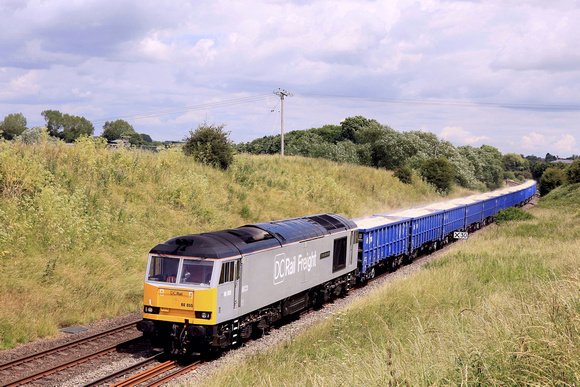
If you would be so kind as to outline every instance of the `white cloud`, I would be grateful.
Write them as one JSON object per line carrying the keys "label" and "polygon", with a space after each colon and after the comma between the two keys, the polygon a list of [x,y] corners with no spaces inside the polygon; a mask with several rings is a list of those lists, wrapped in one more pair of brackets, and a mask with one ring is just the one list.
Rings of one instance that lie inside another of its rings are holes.
{"label": "white cloud", "polygon": [[573,154],[578,154],[578,144],[575,137],[573,135],[564,133],[560,134],[542,134],[534,132],[521,137],[521,141],[515,142],[510,142],[511,146],[514,147],[520,146],[524,150],[530,152],[534,152],[539,155],[543,155],[548,152],[562,156],[569,156]]}
{"label": "white cloud", "polygon": [[[0,112],[33,112],[26,118],[35,125],[43,109],[90,111],[91,119],[104,119],[230,100],[240,95],[264,94],[282,86],[296,95],[287,101],[285,124],[290,130],[339,123],[341,118],[362,115],[402,131],[444,127],[440,135],[457,145],[485,143],[498,147],[502,152],[580,153],[578,143],[559,133],[575,133],[577,112],[464,108],[446,104],[431,106],[402,102],[406,99],[481,102],[558,104],[580,106],[580,24],[580,11],[572,1],[474,1],[404,0],[391,1],[325,0],[259,0],[250,3],[221,0],[171,1],[161,7],[155,0],[87,0],[71,2],[62,0],[18,2],[11,0],[0,4],[0,23],[6,27],[0,45]],[[234,105],[221,109],[192,111],[182,116],[170,115],[132,122],[137,130],[158,139],[179,138],[206,116],[211,121],[228,123],[234,141],[271,134],[273,125],[260,125],[275,103],[269,100],[251,105]],[[314,98],[312,94],[369,97],[365,101],[349,98]],[[375,102],[388,97],[401,103]],[[544,128],[559,128],[556,135]]]}
{"label": "white cloud", "polygon": [[522,138],[521,145],[523,149],[530,151],[534,151],[540,149],[545,146],[548,142],[548,138],[544,135],[533,132],[528,135],[524,135]]}
{"label": "white cloud", "polygon": [[441,137],[453,143],[473,145],[473,144],[480,143],[483,141],[490,140],[490,137],[486,136],[477,136],[470,132],[465,130],[461,127],[445,127],[440,134]]}
{"label": "white cloud", "polygon": [[577,152],[577,143],[575,137],[568,134],[566,134],[561,136],[561,137],[558,141],[554,143],[554,150],[560,155],[570,155]]}

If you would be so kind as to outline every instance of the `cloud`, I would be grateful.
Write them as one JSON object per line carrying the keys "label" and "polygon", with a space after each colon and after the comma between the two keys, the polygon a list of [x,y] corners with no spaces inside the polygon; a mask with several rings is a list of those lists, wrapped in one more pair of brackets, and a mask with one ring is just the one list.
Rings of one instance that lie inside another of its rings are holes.
{"label": "cloud", "polygon": [[554,149],[558,154],[563,155],[563,154],[570,155],[575,152],[577,152],[577,144],[576,140],[574,136],[568,134],[564,134],[558,141],[553,144]]}
{"label": "cloud", "polygon": [[441,137],[453,143],[466,144],[470,145],[484,141],[490,140],[490,137],[484,136],[478,136],[460,127],[445,127],[440,134]]}
{"label": "cloud", "polygon": [[[266,94],[281,86],[296,95],[288,100],[284,121],[289,130],[339,123],[341,118],[362,115],[401,131],[422,128],[443,128],[441,135],[458,145],[485,142],[505,152],[556,152],[548,146],[580,154],[577,143],[544,130],[557,127],[563,133],[574,133],[577,112],[466,108],[444,103],[432,106],[404,100],[512,103],[558,104],[580,106],[580,24],[580,11],[572,1],[465,1],[401,0],[390,1],[328,0],[257,0],[251,3],[222,0],[176,0],[159,5],[155,0],[86,0],[80,1],[0,0],[0,23],[4,26],[0,49],[0,112],[26,112],[29,122],[41,121],[40,111],[57,108],[67,113],[89,111],[94,121],[159,111],[234,99],[240,95]],[[202,119],[228,124],[235,142],[271,134],[276,124],[260,125],[277,101],[267,100],[250,105],[232,106],[132,122],[137,130],[158,139],[180,139]],[[377,101],[391,98],[391,103]]]}
{"label": "cloud", "polygon": [[564,155],[569,156],[578,152],[578,144],[575,137],[573,135],[564,133],[557,135],[546,135],[533,132],[528,135],[521,136],[521,141],[517,142],[510,142],[513,147],[519,146],[523,149],[530,152],[537,152],[541,155],[546,154],[541,151],[549,150],[547,151],[553,154]]}
{"label": "cloud", "polygon": [[528,135],[522,136],[521,144],[521,148],[532,151],[542,148],[549,142],[547,136],[533,132]]}

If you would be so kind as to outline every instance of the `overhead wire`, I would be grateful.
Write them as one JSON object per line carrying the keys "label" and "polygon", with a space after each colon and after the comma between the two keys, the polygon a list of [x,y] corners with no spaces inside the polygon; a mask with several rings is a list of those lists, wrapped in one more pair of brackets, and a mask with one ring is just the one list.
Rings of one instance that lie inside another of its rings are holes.
{"label": "overhead wire", "polygon": [[391,103],[417,105],[455,106],[458,107],[479,107],[494,108],[515,109],[538,110],[573,111],[580,111],[580,105],[566,105],[544,104],[530,104],[508,103],[484,102],[461,101],[445,100],[429,100],[413,99],[391,98],[366,97],[320,94],[300,93],[294,93],[306,97],[334,99],[346,99],[356,101],[363,101],[383,103]]}

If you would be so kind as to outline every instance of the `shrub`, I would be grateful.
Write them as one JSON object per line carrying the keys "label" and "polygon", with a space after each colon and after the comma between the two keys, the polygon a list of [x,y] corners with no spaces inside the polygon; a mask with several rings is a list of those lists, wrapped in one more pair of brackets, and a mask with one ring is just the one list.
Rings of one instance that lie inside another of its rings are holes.
{"label": "shrub", "polygon": [[541,197],[548,194],[551,190],[565,183],[566,181],[566,175],[563,169],[557,167],[551,167],[545,170],[540,179],[539,189]]}
{"label": "shrub", "polygon": [[226,170],[234,160],[234,144],[230,141],[228,137],[230,133],[223,130],[226,124],[217,125],[213,124],[209,125],[205,122],[199,125],[195,131],[190,131],[190,136],[185,138],[186,143],[183,148],[183,152],[188,156],[192,156],[199,162]]}
{"label": "shrub", "polygon": [[566,171],[567,173],[568,183],[572,184],[576,183],[580,183],[580,159],[575,159],[569,166]]}
{"label": "shrub", "polygon": [[24,143],[28,145],[39,144],[44,141],[48,141],[48,134],[46,128],[37,126],[30,129],[25,129],[22,133],[17,139]]}
{"label": "shrub", "polygon": [[396,168],[394,172],[394,176],[399,179],[402,183],[406,184],[410,184],[412,183],[412,179],[413,171],[410,167],[406,166],[401,166]]}
{"label": "shrub", "polygon": [[511,171],[504,171],[503,176],[504,179],[516,180],[515,174]]}
{"label": "shrub", "polygon": [[445,158],[439,158],[435,159],[430,159],[424,162],[421,166],[420,172],[425,181],[435,186],[437,190],[442,193],[447,193],[451,190],[455,174],[452,164]]}
{"label": "shrub", "polygon": [[514,207],[510,207],[499,211],[495,218],[496,223],[499,224],[509,221],[516,220],[524,220],[533,219],[534,217],[533,215],[519,208]]}

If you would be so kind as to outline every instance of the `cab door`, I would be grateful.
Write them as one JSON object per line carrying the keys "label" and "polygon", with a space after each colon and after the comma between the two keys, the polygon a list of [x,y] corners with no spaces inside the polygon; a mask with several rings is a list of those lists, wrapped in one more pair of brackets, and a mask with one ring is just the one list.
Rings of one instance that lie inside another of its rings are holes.
{"label": "cab door", "polygon": [[239,259],[222,262],[219,281],[217,289],[217,321],[224,321],[238,317],[238,312],[240,300],[240,271],[241,267]]}
{"label": "cab door", "polygon": [[239,259],[234,262],[234,303],[233,308],[237,310],[241,307],[242,302],[241,293],[242,292],[241,285],[241,275],[242,270],[241,269],[242,261],[243,260]]}

